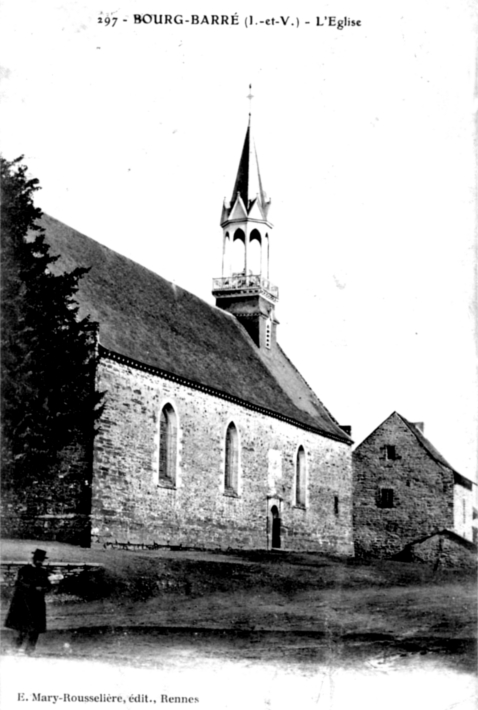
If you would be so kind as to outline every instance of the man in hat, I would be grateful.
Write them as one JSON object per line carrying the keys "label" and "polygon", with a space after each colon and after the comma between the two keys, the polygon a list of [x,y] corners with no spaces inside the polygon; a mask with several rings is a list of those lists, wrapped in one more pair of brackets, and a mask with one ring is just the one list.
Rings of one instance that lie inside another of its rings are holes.
{"label": "man in hat", "polygon": [[42,567],[47,556],[45,550],[37,549],[33,553],[32,563],[24,566],[18,572],[15,588],[9,611],[4,626],[18,631],[16,645],[20,650],[26,640],[25,651],[32,654],[35,648],[39,634],[46,631],[46,617],[45,594],[52,587],[48,579],[49,573]]}

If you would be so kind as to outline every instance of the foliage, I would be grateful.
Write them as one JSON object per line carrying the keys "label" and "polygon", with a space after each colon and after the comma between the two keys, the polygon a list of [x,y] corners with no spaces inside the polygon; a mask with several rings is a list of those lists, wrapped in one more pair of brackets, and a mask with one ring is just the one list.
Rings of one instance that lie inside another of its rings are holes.
{"label": "foliage", "polygon": [[89,269],[77,268],[68,273],[54,274],[52,268],[59,257],[51,255],[42,227],[37,223],[43,213],[33,202],[34,193],[40,188],[38,179],[29,179],[22,157],[10,162],[1,157],[1,350],[2,386],[2,484],[7,486],[47,480],[53,473],[61,451],[76,442],[79,435],[94,435],[95,423],[101,413],[101,397],[94,388],[96,357],[94,343],[95,326],[88,318],[78,319],[78,304],[75,299],[79,281]]}

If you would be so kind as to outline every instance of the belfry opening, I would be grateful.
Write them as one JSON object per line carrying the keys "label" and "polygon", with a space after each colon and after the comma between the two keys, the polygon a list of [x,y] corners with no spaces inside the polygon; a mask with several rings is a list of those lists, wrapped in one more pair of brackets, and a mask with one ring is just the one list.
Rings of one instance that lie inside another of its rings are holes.
{"label": "belfry opening", "polygon": [[223,231],[222,246],[222,276],[213,280],[213,294],[216,298],[216,305],[234,315],[242,323],[257,346],[270,349],[275,344],[275,327],[277,323],[275,316],[275,306],[279,297],[278,288],[270,281],[270,235],[273,227],[268,216],[271,202],[264,189],[260,172],[257,153],[252,136],[250,116],[231,198],[228,202],[224,201],[220,223]]}

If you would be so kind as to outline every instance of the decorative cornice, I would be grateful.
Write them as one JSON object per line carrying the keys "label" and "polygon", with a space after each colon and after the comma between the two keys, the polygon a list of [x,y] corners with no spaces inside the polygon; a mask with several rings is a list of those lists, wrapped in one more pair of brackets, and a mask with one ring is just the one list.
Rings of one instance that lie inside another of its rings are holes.
{"label": "decorative cornice", "polygon": [[145,364],[126,356],[107,349],[100,344],[99,347],[99,353],[100,357],[122,364],[137,370],[151,374],[218,398],[236,404],[245,408],[265,415],[292,425],[303,430],[349,445],[353,443],[342,439],[328,432],[324,432],[318,428],[310,426],[269,409],[258,406],[229,394],[224,392],[188,379],[157,367]]}
{"label": "decorative cornice", "polygon": [[243,287],[245,288],[229,289],[224,289],[218,288],[212,290],[212,295],[217,298],[226,299],[237,299],[238,297],[251,296],[260,296],[272,304],[277,303],[279,299],[268,292],[263,288],[257,287]]}
{"label": "decorative cornice", "polygon": [[258,316],[266,320],[271,316],[269,316],[264,314],[259,311],[254,311],[256,312],[234,312],[233,315],[237,318],[239,317],[248,319],[257,318]]}
{"label": "decorative cornice", "polygon": [[274,225],[265,218],[264,219],[254,218],[247,215],[247,216],[239,218],[230,219],[228,218],[221,222],[220,225],[222,228],[226,228],[227,225],[239,224],[249,222],[251,223],[264,224],[268,226],[271,230]]}

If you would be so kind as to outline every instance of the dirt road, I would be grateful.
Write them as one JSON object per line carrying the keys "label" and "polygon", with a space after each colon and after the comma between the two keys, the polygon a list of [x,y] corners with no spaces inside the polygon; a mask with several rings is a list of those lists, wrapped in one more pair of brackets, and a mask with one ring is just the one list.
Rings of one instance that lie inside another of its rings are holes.
{"label": "dirt road", "polygon": [[[151,710],[151,705],[191,704],[204,710],[274,709],[279,710],[319,708],[323,710],[344,710],[357,705],[368,710],[383,710],[385,697],[387,710],[422,710],[429,707],[435,710],[474,710],[476,699],[476,680],[473,673],[452,669],[440,653],[398,652],[385,643],[357,641],[340,646],[323,639],[291,634],[275,634],[175,632],[151,629],[107,630],[90,629],[74,632],[66,630],[48,633],[41,640],[36,658],[5,654],[0,661],[2,678],[1,707],[8,710],[39,705],[46,710],[75,706],[105,708],[113,705],[140,710]],[[122,699],[112,703],[108,696]]]}

